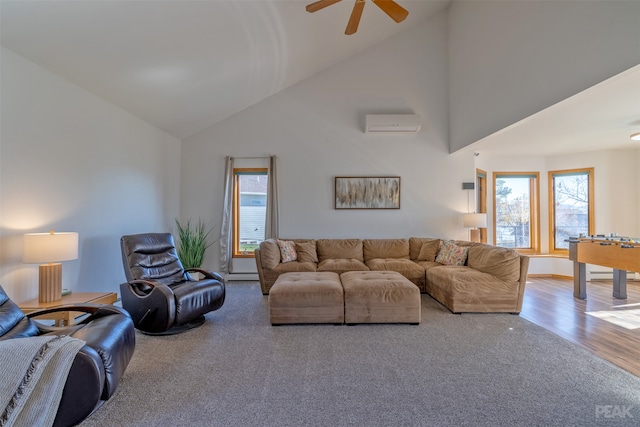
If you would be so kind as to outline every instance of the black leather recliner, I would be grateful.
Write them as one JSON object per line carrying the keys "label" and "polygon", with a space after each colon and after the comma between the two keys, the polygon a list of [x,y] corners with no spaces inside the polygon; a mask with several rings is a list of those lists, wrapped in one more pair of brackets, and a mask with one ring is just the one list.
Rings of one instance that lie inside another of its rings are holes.
{"label": "black leather recliner", "polygon": [[[169,334],[181,332],[200,325],[204,322],[204,314],[221,308],[225,298],[225,282],[219,274],[200,269],[184,269],[178,256],[173,237],[170,233],[146,233],[134,235],[126,235],[121,237],[121,248],[125,273],[127,282],[120,285],[122,302],[123,307],[131,314],[135,327],[144,333],[153,334]],[[201,280],[194,280],[190,274],[198,272],[204,276]]]}
{"label": "black leather recliner", "polygon": [[[65,383],[54,426],[70,426],[78,424],[99,407],[114,394],[134,352],[135,346],[135,331],[130,315],[118,307],[109,305],[91,304],[66,305],[34,312],[25,315],[0,286],[0,340],[18,339],[42,335],[66,335],[87,342],[76,355]],[[90,314],[77,324],[66,327],[49,327],[30,318],[40,315],[60,311],[76,311]]]}

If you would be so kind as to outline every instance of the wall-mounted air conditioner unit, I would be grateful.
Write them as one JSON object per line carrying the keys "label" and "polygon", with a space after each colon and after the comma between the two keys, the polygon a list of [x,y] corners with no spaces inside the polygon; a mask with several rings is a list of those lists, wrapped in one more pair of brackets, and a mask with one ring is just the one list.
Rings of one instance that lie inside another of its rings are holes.
{"label": "wall-mounted air conditioner unit", "polygon": [[414,134],[420,131],[421,125],[421,118],[419,115],[411,114],[367,114],[365,124],[365,133],[372,134]]}

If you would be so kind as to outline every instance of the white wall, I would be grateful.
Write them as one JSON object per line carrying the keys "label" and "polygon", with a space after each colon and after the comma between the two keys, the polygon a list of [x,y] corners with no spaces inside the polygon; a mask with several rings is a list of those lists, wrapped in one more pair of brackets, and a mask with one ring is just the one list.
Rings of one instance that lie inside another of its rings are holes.
{"label": "white wall", "polygon": [[119,243],[120,235],[131,233],[169,230],[179,213],[180,141],[2,47],[1,56],[1,81],[0,210],[0,283],[12,298],[19,302],[37,297],[38,266],[22,264],[22,235],[27,232],[74,231],[79,232],[79,260],[63,262],[63,287],[78,291],[119,291],[119,285],[124,279]]}
{"label": "white wall", "polygon": [[640,212],[637,208],[640,190],[637,184],[637,176],[640,165],[637,161],[637,154],[640,149],[630,150],[613,150],[582,153],[547,158],[547,170],[572,169],[594,166],[595,230],[596,234],[606,234],[615,232],[623,236],[640,236],[640,229],[637,222]]}
{"label": "white wall", "polygon": [[[511,156],[490,156],[480,153],[476,161],[477,167],[487,172],[490,188],[492,188],[492,172],[540,172],[541,249],[542,253],[549,253],[548,211],[549,207],[548,171],[594,167],[595,232],[599,234],[617,233],[624,236],[640,236],[640,230],[638,226],[640,187],[638,183],[638,170],[640,166],[638,159],[639,149],[630,150],[607,150],[549,157]],[[487,197],[490,227],[493,220],[493,193],[489,191]],[[492,228],[488,232],[492,239]]]}
{"label": "white wall", "polygon": [[[489,155],[485,153],[480,152],[478,157],[475,158],[475,164],[477,168],[484,170],[487,174],[487,212],[488,222],[487,235],[488,243],[494,244],[494,238],[493,234],[494,230],[493,224],[494,220],[493,172],[540,172],[540,197],[541,229],[544,230],[548,229],[548,221],[546,213],[548,209],[548,205],[546,197],[547,191],[546,187],[547,183],[546,174],[546,162],[544,157],[522,156],[498,156],[493,154]],[[546,249],[548,240],[543,230],[541,234],[541,246]]]}
{"label": "white wall", "polygon": [[[447,106],[446,13],[442,14],[261,102],[202,132],[183,141],[183,161],[181,190],[182,217],[201,217],[219,228],[222,213],[224,161],[226,154],[236,157],[277,155],[280,205],[280,236],[285,237],[338,238],[348,237],[373,238],[421,236],[438,236],[448,238],[467,238],[467,230],[462,227],[462,214],[467,208],[467,194],[461,190],[461,182],[474,180],[473,153],[449,155],[447,136]],[[333,205],[334,176],[372,176],[376,175],[401,175],[401,208],[397,210],[334,210]],[[415,112],[423,117],[422,131],[414,136],[381,136],[362,133],[365,113]],[[218,245],[214,246],[205,259],[205,267],[218,268]]]}
{"label": "white wall", "polygon": [[[640,213],[640,193],[640,177],[640,149],[635,151],[635,163],[636,181],[635,179],[636,185],[636,212]],[[640,238],[640,215],[636,215],[636,230],[639,230],[634,237]]]}
{"label": "white wall", "polygon": [[[405,237],[416,235],[465,239],[468,231],[462,227],[462,213],[467,211],[467,193],[460,184],[474,180],[476,166],[491,171],[541,170],[541,213],[547,212],[546,170],[596,166],[597,231],[640,235],[640,152],[593,153],[553,158],[477,158],[464,149],[449,155],[459,144],[459,136],[449,146],[448,87],[460,85],[461,92],[453,95],[454,132],[478,131],[480,124],[501,125],[488,114],[504,117],[527,115],[530,105],[492,103],[488,109],[483,97],[510,102],[514,84],[533,64],[525,53],[505,49],[527,41],[541,47],[541,30],[523,25],[526,11],[551,19],[546,10],[527,3],[508,10],[510,26],[519,27],[514,42],[488,37],[502,32],[498,22],[504,13],[472,16],[473,6],[454,3],[451,26],[471,25],[449,45],[446,12],[261,102],[188,139],[180,146],[180,141],[7,50],[2,48],[2,123],[0,145],[0,283],[17,302],[37,296],[37,267],[21,263],[22,233],[34,231],[78,231],[80,235],[80,259],[64,263],[64,286],[79,291],[117,291],[123,277],[118,240],[122,234],[173,229],[173,218],[201,218],[220,229],[224,156],[247,157],[277,154],[279,162],[281,237]],[[402,180],[401,210],[333,210],[333,178],[346,175],[400,175]],[[423,116],[423,130],[416,136],[374,136],[362,134],[365,113],[413,112]],[[559,89],[546,70],[534,69],[530,74],[554,83],[546,93],[572,94],[577,91],[566,70],[552,60],[550,66],[567,89]],[[627,39],[629,25],[612,25],[614,35],[593,39],[579,31],[574,35],[598,50],[614,39]],[[205,268],[218,269],[218,248],[215,244],[205,258]],[[631,14],[605,12],[604,17],[625,24],[636,6],[627,4]],[[573,22],[572,29],[579,25],[566,16],[573,6],[558,5],[558,23]],[[597,51],[597,62],[605,64],[620,52]],[[447,46],[452,48],[454,68],[449,86]],[[472,32],[481,22],[497,29],[495,33]],[[543,249],[548,244],[547,222],[542,229]],[[594,19],[593,9],[585,9],[581,19]],[[601,81],[600,75],[580,78],[577,87],[591,78]],[[489,58],[465,54],[489,51]],[[497,50],[485,50],[488,39]],[[482,94],[464,92],[472,86]],[[458,111],[466,101],[470,110]],[[577,56],[584,66],[586,54]],[[613,210],[621,203],[626,209]]]}
{"label": "white wall", "polygon": [[455,0],[450,7],[449,34],[450,147],[453,152],[636,65],[640,62],[640,1],[502,1],[462,1]]}
{"label": "white wall", "polygon": [[[541,253],[549,253],[549,223],[548,212],[549,206],[548,171],[594,167],[594,199],[595,233],[600,234],[617,233],[623,236],[640,237],[640,225],[638,221],[640,212],[640,149],[630,149],[628,150],[607,150],[592,152],[576,153],[568,155],[544,157],[506,156],[489,156],[482,153],[476,158],[476,166],[486,171],[491,189],[493,172],[539,171],[540,175]],[[532,258],[530,266],[530,274],[547,274],[572,275],[572,263],[567,260],[554,260],[547,258]],[[493,196],[492,190],[487,193],[487,204],[489,212],[489,224],[488,235],[491,243],[493,239]]]}

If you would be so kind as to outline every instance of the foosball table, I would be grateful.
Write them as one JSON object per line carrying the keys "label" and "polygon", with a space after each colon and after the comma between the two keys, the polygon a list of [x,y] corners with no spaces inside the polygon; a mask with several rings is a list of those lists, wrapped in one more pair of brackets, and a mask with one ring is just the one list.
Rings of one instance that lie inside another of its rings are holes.
{"label": "foosball table", "polygon": [[613,268],[613,298],[627,299],[627,271],[640,272],[640,243],[633,239],[622,238],[589,237],[587,238],[573,238],[569,240],[569,259],[574,262],[574,297],[586,300],[586,264],[593,264]]}

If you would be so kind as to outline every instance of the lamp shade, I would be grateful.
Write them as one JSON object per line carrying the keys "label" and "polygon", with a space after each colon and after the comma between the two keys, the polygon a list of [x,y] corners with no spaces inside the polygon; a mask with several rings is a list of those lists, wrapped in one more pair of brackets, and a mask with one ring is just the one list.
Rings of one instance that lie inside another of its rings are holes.
{"label": "lamp shade", "polygon": [[469,228],[487,228],[487,213],[465,213],[463,219],[464,227]]}
{"label": "lamp shade", "polygon": [[28,233],[23,236],[23,262],[28,263],[49,263],[78,259],[78,233],[74,232],[52,232],[47,233]]}

